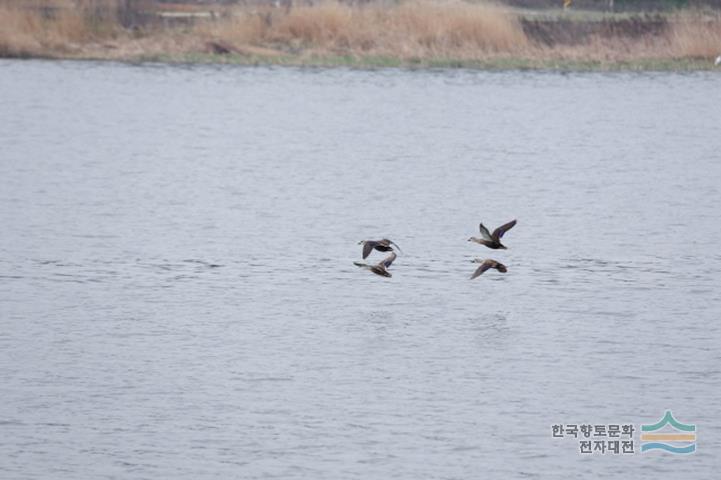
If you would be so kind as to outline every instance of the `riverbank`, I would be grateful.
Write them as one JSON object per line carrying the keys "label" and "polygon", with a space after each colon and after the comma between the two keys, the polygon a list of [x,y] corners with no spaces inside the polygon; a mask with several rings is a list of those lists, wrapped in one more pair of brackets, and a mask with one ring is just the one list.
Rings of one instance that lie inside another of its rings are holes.
{"label": "riverbank", "polygon": [[489,4],[473,4],[456,1],[440,3],[415,2],[354,5],[331,3],[290,7],[250,6],[227,9],[218,15],[192,11],[182,22],[148,22],[141,26],[125,26],[114,9],[65,8],[48,13],[26,8],[0,7],[0,56],[19,58],[83,59],[137,62],[210,63],[375,67],[514,69],[602,70],[702,70],[715,68],[714,59],[721,54],[721,14],[713,11],[678,11],[652,14],[607,14],[577,12],[517,10]]}
{"label": "riverbank", "polygon": [[681,72],[721,70],[717,65],[704,59],[640,59],[629,61],[610,61],[612,62],[553,59],[513,58],[495,58],[483,60],[470,60],[449,58],[408,60],[388,57],[317,56],[309,57],[272,57],[237,55],[189,54],[185,55],[142,57],[127,61],[134,63],[202,64],[261,66],[285,66],[326,68],[339,67],[368,69],[387,68],[426,69],[448,69],[459,68],[494,71],[517,70],[599,72],[625,71],[632,72],[676,71]]}

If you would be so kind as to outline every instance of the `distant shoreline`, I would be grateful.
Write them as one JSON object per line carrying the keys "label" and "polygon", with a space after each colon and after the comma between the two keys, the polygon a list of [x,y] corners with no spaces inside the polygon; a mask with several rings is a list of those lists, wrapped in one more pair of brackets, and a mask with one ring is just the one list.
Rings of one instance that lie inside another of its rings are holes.
{"label": "distant shoreline", "polygon": [[389,68],[397,68],[409,70],[463,69],[485,71],[546,71],[569,72],[691,72],[714,71],[721,73],[721,67],[706,59],[638,59],[631,61],[605,62],[594,61],[517,58],[499,58],[473,61],[458,59],[427,59],[416,61],[395,58],[377,57],[364,57],[356,58],[343,56],[311,57],[274,57],[249,56],[230,54],[226,55],[203,53],[188,53],[186,54],[128,57],[60,56],[0,56],[2,60],[23,60],[113,62],[132,64],[203,65],[223,65],[284,67],[336,68],[365,69],[369,70]]}
{"label": "distant shoreline", "polygon": [[127,27],[110,8],[107,12],[76,9],[57,10],[50,15],[29,9],[10,8],[0,3],[0,58],[28,58],[197,64],[273,65],[366,68],[396,67],[413,69],[460,68],[491,70],[628,71],[690,71],[721,70],[713,61],[721,52],[721,13],[714,11],[677,11],[661,14],[611,14],[595,12],[533,11],[509,9],[487,4],[471,4],[458,1],[449,3],[415,2],[355,5],[330,3],[284,8],[248,6],[226,11],[223,16],[205,15],[170,24],[151,19],[139,26]]}
{"label": "distant shoreline", "polygon": [[[676,71],[681,72],[704,71],[721,71],[721,67],[705,59],[638,59],[633,61],[613,62],[570,60],[539,60],[527,58],[499,58],[483,60],[431,59],[416,61],[395,58],[369,57],[354,58],[341,56],[335,57],[297,58],[257,57],[205,54],[189,54],[171,57],[149,57],[126,60],[132,63],[197,64],[212,65],[281,66],[305,67],[321,67],[325,68],[342,67],[364,69],[399,68],[412,70],[447,69],[463,69],[497,71],[511,70],[516,71],[548,71],[609,72],[617,71],[640,72],[644,71],[653,72]],[[88,59],[102,61],[105,59]]]}

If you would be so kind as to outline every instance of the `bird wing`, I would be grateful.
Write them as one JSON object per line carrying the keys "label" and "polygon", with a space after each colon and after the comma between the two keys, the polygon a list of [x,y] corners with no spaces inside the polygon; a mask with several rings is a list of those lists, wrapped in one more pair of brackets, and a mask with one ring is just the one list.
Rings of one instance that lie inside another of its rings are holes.
{"label": "bird wing", "polygon": [[491,235],[487,228],[481,223],[479,227],[481,235],[485,240],[491,241],[493,240]]}
{"label": "bird wing", "polygon": [[389,256],[382,260],[378,265],[378,266],[382,266],[381,265],[385,268],[386,268],[390,267],[394,260],[395,260],[397,256],[394,251]]}
{"label": "bird wing", "polygon": [[494,230],[493,234],[492,235],[494,239],[499,240],[502,238],[506,231],[510,230],[512,228],[516,225],[517,221],[515,219],[503,225]]}
{"label": "bird wing", "polygon": [[500,272],[502,273],[506,273],[507,271],[507,267],[499,262],[493,262],[495,263],[493,267],[494,268]]}
{"label": "bird wing", "polygon": [[471,279],[475,279],[476,278],[482,274],[487,270],[492,267],[492,261],[486,260],[475,270],[475,271],[471,277]]}
{"label": "bird wing", "polygon": [[378,243],[379,242],[373,241],[365,241],[363,245],[363,251],[362,253],[363,259],[366,259],[373,249]]}

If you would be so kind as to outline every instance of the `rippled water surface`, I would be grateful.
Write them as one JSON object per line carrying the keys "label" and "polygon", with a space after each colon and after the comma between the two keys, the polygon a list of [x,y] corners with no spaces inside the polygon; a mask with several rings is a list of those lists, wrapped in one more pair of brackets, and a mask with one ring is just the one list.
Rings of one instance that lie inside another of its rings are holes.
{"label": "rippled water surface", "polygon": [[[518,478],[714,478],[721,466],[721,135],[719,74],[581,74],[323,70],[279,68],[130,66],[113,64],[2,61],[0,71],[0,477],[16,479],[145,478],[421,479]],[[685,457],[657,452],[629,455],[580,455],[577,440],[551,438],[552,424],[655,423],[669,408],[680,421],[698,424],[698,452]],[[359,239],[393,238],[403,249],[386,280],[352,265],[360,256]],[[514,218],[519,224],[503,238],[510,249],[496,252],[468,242],[481,221],[493,227]],[[508,274],[490,271],[470,282],[474,257],[494,258],[508,265]]]}

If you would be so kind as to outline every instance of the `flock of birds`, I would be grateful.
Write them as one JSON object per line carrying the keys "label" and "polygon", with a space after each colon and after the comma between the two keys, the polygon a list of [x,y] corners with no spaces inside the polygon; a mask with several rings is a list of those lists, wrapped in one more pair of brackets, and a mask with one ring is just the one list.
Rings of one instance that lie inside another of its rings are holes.
{"label": "flock of birds", "polygon": [[[359,242],[359,245],[363,245],[362,254],[364,260],[375,250],[382,252],[390,252],[392,253],[377,264],[369,264],[361,262],[354,262],[355,265],[368,270],[375,274],[385,277],[390,277],[392,276],[388,269],[397,257],[394,247],[403,253],[399,246],[389,239],[382,239],[380,240],[364,240]],[[468,241],[477,243],[485,246],[491,249],[507,249],[507,247],[500,242],[505,233],[516,225],[517,221],[515,219],[495,229],[492,233],[481,223],[480,228],[481,238],[471,237]],[[482,260],[476,257],[472,262],[481,264],[474,272],[470,278],[475,279],[489,269],[495,269],[502,273],[507,273],[507,267],[501,263],[493,259],[486,259]]]}

